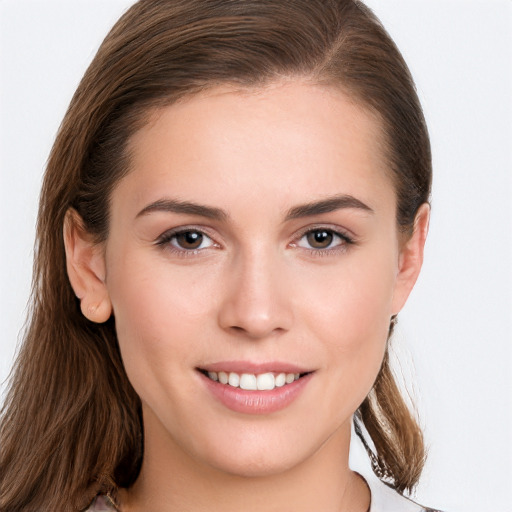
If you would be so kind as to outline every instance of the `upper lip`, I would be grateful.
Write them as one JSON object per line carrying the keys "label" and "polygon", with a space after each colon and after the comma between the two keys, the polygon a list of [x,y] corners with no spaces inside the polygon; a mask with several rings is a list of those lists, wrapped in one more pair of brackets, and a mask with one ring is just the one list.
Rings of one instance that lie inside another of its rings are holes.
{"label": "upper lip", "polygon": [[308,373],[312,371],[311,369],[293,363],[276,361],[268,362],[233,361],[221,361],[213,363],[198,366],[198,370],[203,370],[209,372],[232,372],[241,374],[244,373],[260,374],[267,373]]}

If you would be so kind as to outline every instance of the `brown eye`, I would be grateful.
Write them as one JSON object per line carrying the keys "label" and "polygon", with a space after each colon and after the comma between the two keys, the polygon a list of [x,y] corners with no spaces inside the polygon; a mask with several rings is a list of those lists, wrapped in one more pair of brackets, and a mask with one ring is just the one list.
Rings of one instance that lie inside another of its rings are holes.
{"label": "brown eye", "polygon": [[201,248],[209,247],[212,243],[211,239],[202,233],[198,231],[185,231],[180,233],[175,234],[171,239],[171,245],[179,249],[190,250],[203,249]]}
{"label": "brown eye", "polygon": [[325,252],[326,254],[335,249],[342,249],[347,248],[347,246],[354,243],[348,236],[328,228],[316,228],[303,233],[299,240],[295,245],[301,248],[316,252],[320,254]]}
{"label": "brown eye", "polygon": [[333,232],[321,229],[312,231],[306,234],[306,239],[310,247],[317,249],[325,249],[330,247],[334,239],[334,235]]}

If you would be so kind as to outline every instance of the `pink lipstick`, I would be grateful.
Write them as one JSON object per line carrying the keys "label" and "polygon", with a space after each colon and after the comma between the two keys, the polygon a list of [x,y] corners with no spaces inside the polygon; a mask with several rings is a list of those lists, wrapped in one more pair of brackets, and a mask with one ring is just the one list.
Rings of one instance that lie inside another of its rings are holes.
{"label": "pink lipstick", "polygon": [[283,363],[270,363],[258,364],[239,361],[241,362],[231,362],[217,363],[197,369],[201,376],[202,381],[215,398],[228,408],[236,412],[248,414],[269,414],[284,409],[296,399],[312,378],[313,372],[294,365]]}

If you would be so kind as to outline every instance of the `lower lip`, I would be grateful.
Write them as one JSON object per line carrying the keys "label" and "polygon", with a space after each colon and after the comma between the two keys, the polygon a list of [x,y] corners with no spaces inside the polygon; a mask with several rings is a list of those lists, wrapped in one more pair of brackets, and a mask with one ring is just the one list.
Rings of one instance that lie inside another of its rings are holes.
{"label": "lower lip", "polygon": [[312,373],[305,375],[292,383],[266,391],[250,391],[217,382],[200,373],[200,374],[208,389],[224,406],[233,411],[240,413],[261,415],[273,413],[281,410],[289,406],[300,394],[311,379],[313,374]]}

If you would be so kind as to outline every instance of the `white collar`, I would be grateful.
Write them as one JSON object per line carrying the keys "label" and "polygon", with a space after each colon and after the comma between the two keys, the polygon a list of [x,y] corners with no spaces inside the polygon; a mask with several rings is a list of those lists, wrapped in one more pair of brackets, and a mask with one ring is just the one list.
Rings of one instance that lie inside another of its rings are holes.
{"label": "white collar", "polygon": [[365,478],[366,481],[371,493],[371,501],[370,512],[421,512],[425,510],[424,508],[407,498],[402,496],[375,477],[376,478]]}

